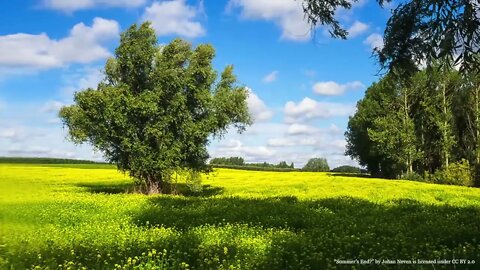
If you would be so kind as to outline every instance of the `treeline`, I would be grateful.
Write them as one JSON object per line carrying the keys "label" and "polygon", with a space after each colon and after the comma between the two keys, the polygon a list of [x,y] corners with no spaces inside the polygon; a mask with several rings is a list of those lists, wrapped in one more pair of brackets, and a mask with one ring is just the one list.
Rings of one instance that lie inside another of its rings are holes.
{"label": "treeline", "polygon": [[365,173],[366,171],[356,167],[346,165],[335,168],[331,170],[329,166],[326,158],[310,158],[303,168],[294,168],[293,162],[288,165],[287,161],[282,161],[277,164],[271,164],[266,162],[260,163],[246,163],[242,157],[218,157],[210,160],[209,164],[214,167],[221,168],[242,169],[247,170],[270,171],[295,171],[318,172],[328,172],[355,173]]}
{"label": "treeline", "polygon": [[106,163],[87,160],[66,159],[56,158],[34,157],[0,157],[0,163],[9,163],[32,164],[106,164]]}
{"label": "treeline", "polygon": [[357,110],[354,116],[350,117],[346,134],[347,146],[346,153],[368,169],[371,175],[388,178],[400,178],[448,184],[468,185],[466,186],[479,185],[478,181],[474,184],[474,179],[479,179],[480,149],[480,77],[476,75],[462,75],[454,69],[442,68],[438,67],[418,72],[407,80],[400,80],[405,76],[388,75],[368,88],[364,98],[357,103]]}
{"label": "treeline", "polygon": [[219,158],[214,158],[209,161],[210,165],[230,165],[244,167],[270,168],[292,169],[294,169],[294,165],[292,161],[289,166],[286,161],[282,161],[277,164],[271,164],[266,162],[260,163],[245,163],[244,159],[241,157],[217,157]]}

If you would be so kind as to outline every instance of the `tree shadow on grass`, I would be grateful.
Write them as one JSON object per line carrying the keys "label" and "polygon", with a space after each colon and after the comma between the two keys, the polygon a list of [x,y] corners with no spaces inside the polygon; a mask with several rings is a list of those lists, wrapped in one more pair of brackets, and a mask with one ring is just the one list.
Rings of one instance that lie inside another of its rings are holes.
{"label": "tree shadow on grass", "polygon": [[370,175],[371,174],[357,173],[341,173],[331,172],[326,175],[331,176],[336,177],[334,176],[342,177],[346,177],[363,178],[375,178]]}
{"label": "tree shadow on grass", "polygon": [[[261,228],[271,238],[268,254],[261,263],[265,269],[298,269],[301,263],[309,269],[323,269],[327,266],[336,267],[334,259],[358,259],[379,258],[402,259],[423,258],[450,259],[455,258],[480,259],[480,207],[460,207],[448,205],[431,205],[408,199],[399,199],[380,204],[361,199],[349,197],[340,197],[306,201],[300,201],[295,197],[278,197],[261,199],[232,197],[212,198],[152,197],[150,201],[150,206],[135,217],[137,226],[152,226],[173,227],[185,233],[203,226],[214,226],[220,228],[227,226],[247,226],[251,228]],[[275,233],[281,231],[285,233]]]}
{"label": "tree shadow on grass", "polygon": [[[77,254],[82,254],[80,260],[89,268],[97,268],[89,258],[96,258],[100,251],[102,258],[109,254],[115,256],[117,261],[136,256],[152,249],[168,251],[168,269],[182,269],[181,263],[186,263],[193,269],[217,269],[235,264],[241,269],[336,269],[335,259],[446,259],[459,258],[476,260],[478,265],[480,250],[480,207],[465,207],[427,204],[408,199],[393,200],[380,204],[353,197],[337,197],[313,200],[298,200],[295,196],[260,198],[217,197],[150,196],[147,200],[147,205],[133,212],[131,218],[132,225],[148,235],[148,241],[137,240],[134,236],[128,242],[128,250],[118,241],[112,241],[110,245],[76,242],[73,247]],[[42,257],[54,258],[56,264],[61,262],[70,252],[72,246],[49,244],[49,248],[42,251]],[[8,255],[27,261],[35,260],[37,253],[23,254],[13,252]],[[401,266],[395,265],[395,269],[432,269],[431,265],[413,265]],[[384,265],[356,265],[358,269],[388,268]],[[435,265],[435,269],[445,269],[449,266]],[[343,265],[344,269],[351,269],[353,265]],[[478,267],[466,268],[461,269],[478,269]],[[119,239],[123,237],[120,232]]]}
{"label": "tree shadow on grass", "polygon": [[115,194],[128,193],[134,193],[135,191],[135,184],[133,183],[120,183],[122,184],[114,183],[80,183],[75,186],[83,188],[88,192],[93,193]]}
{"label": "tree shadow on grass", "polygon": [[[120,184],[104,183],[82,183],[75,185],[77,186],[86,189],[87,192],[92,193],[114,194],[131,193],[140,193],[134,183],[124,183]],[[202,189],[199,191],[192,191],[188,185],[184,183],[180,183],[176,185],[177,192],[181,195],[188,197],[209,197],[222,194],[224,191],[224,187],[219,187],[208,185],[202,185]]]}

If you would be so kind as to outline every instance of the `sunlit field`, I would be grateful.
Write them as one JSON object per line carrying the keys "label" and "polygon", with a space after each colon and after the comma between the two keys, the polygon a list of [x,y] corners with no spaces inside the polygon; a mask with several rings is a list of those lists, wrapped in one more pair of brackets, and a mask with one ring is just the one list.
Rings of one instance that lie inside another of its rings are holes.
{"label": "sunlit field", "polygon": [[[264,172],[218,169],[203,179],[204,188],[201,193],[190,193],[184,183],[177,184],[182,196],[163,195],[150,196],[134,193],[131,179],[108,165],[40,165],[0,164],[0,269],[275,269],[333,269],[339,266],[336,260],[369,259],[413,260],[468,259],[472,263],[461,268],[477,269],[480,265],[480,189],[405,181],[387,180],[322,173],[290,172]],[[413,268],[433,269],[431,264],[419,264]],[[451,268],[453,266],[436,264],[434,269]],[[395,269],[412,268],[412,265],[397,265]],[[385,263],[375,268],[388,268]]]}

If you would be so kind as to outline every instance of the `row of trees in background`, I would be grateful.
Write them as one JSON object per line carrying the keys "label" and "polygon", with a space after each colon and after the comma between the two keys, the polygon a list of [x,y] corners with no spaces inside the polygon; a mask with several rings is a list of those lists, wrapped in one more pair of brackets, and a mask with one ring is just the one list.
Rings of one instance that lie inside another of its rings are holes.
{"label": "row of trees in background", "polygon": [[465,75],[443,64],[416,73],[408,79],[400,74],[390,73],[379,81],[368,88],[364,98],[357,103],[357,112],[349,120],[346,136],[347,144],[347,154],[359,161],[360,165],[367,167],[372,175],[389,178],[410,178],[440,183],[467,185],[474,185],[472,172],[476,171],[478,180],[480,159],[480,78],[477,74]]}
{"label": "row of trees in background", "polygon": [[[300,170],[301,169],[295,169],[293,162],[289,165],[286,161],[282,161],[277,164],[271,164],[266,162],[260,163],[246,163],[242,157],[217,157],[210,160],[209,164],[215,167],[238,168],[254,170],[258,169],[259,170],[286,171]],[[335,168],[331,171],[326,158],[312,158],[308,160],[308,161],[301,170],[301,171],[316,172],[327,172],[332,171],[332,172],[355,173],[360,173],[364,172],[360,168],[346,165]]]}
{"label": "row of trees in background", "polygon": [[215,157],[217,158],[212,158],[209,163],[211,165],[235,166],[238,167],[260,168],[263,169],[284,169],[295,170],[293,162],[289,164],[285,161],[282,161],[277,164],[271,164],[266,162],[260,163],[245,163],[244,159],[241,157]]}

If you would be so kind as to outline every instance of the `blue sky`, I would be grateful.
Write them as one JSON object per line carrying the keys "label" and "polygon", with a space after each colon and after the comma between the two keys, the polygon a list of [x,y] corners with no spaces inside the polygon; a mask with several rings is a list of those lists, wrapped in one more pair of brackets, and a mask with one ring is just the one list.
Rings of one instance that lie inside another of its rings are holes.
{"label": "blue sky", "polygon": [[193,44],[210,43],[216,48],[215,69],[220,70],[229,64],[233,64],[240,83],[250,89],[249,106],[256,122],[243,134],[229,133],[221,140],[213,140],[209,148],[211,156],[242,156],[249,162],[278,162],[282,159],[301,167],[309,158],[320,156],[327,158],[331,166],[356,163],[343,155],[345,144],[344,135],[349,115],[354,114],[356,102],[364,95],[365,88],[378,78],[379,67],[372,55],[372,48],[382,46],[382,33],[390,12],[389,7],[381,10],[374,0],[361,0],[354,3],[352,11],[341,10],[335,15],[350,33],[348,40],[332,40],[324,27],[316,28],[314,36],[304,20],[299,0],[220,0],[214,1],[186,0],[153,1],[149,0],[22,0],[18,1],[3,1],[0,11],[0,156],[49,156],[101,160],[102,156],[87,145],[76,146],[65,139],[66,133],[56,115],[60,106],[72,103],[73,92],[89,87],[94,87],[102,78],[102,66],[118,44],[119,34],[132,24],[150,20],[162,44],[180,36]]}

